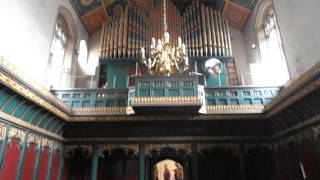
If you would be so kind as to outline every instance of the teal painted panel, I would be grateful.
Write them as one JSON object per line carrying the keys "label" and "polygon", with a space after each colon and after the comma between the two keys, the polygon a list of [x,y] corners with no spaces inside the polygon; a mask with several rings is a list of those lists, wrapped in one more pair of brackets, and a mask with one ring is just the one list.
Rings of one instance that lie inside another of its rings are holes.
{"label": "teal painted panel", "polygon": [[165,96],[165,90],[163,89],[155,89],[154,92],[154,96],[160,97],[161,96]]}
{"label": "teal painted panel", "polygon": [[19,106],[14,114],[15,117],[21,117],[21,116],[25,111],[31,104],[27,103],[24,103],[20,105],[20,108]]}
{"label": "teal painted panel", "polygon": [[207,86],[207,87],[211,87],[226,86],[228,85],[228,80],[227,80],[228,78],[227,71],[225,67],[225,63],[224,66],[223,66],[221,74],[218,76],[207,76],[206,80]]}
{"label": "teal painted panel", "polygon": [[90,105],[90,101],[83,101],[82,106],[83,107],[89,107]]}
{"label": "teal painted panel", "polygon": [[40,121],[42,122],[38,122],[38,126],[42,128],[48,123],[53,122],[58,120],[55,118],[52,117],[54,116],[49,116],[49,117],[42,120]]}
{"label": "teal painted panel", "polygon": [[47,121],[51,118],[53,117],[50,115],[47,116],[43,118],[34,118],[32,122],[31,123],[35,125],[37,125],[41,122],[39,122],[41,119],[42,122],[46,122]]}
{"label": "teal painted panel", "polygon": [[72,104],[73,109],[74,108],[78,108],[82,106],[80,106],[80,101],[73,101]]}
{"label": "teal painted panel", "polygon": [[227,105],[227,99],[219,99],[218,101],[218,105]]}
{"label": "teal painted panel", "polygon": [[250,98],[246,98],[243,100],[244,104],[252,104],[252,100]]}
{"label": "teal painted panel", "polygon": [[148,89],[141,89],[140,92],[140,96],[143,97],[149,97],[150,95],[150,90]]}
{"label": "teal painted panel", "polygon": [[38,114],[34,116],[31,120],[32,122],[30,123],[37,122],[41,119],[44,117],[43,116],[47,115],[47,113],[43,111],[38,113],[36,113]]}
{"label": "teal painted panel", "polygon": [[183,96],[196,96],[196,94],[195,94],[193,89],[183,89]]}
{"label": "teal painted panel", "polygon": [[34,114],[35,113],[40,110],[38,107],[35,106],[33,107],[28,111],[26,113],[23,118],[23,120],[28,121],[29,121]]}
{"label": "teal painted panel", "polygon": [[18,103],[22,101],[21,98],[17,97],[14,98],[9,101],[11,102],[8,102],[6,106],[3,108],[3,112],[8,113],[6,114],[11,114],[11,113],[17,105]]}
{"label": "teal painted panel", "polygon": [[8,99],[9,97],[10,99],[10,96],[14,95],[9,92],[5,90],[6,91],[1,92],[0,95],[0,109]]}
{"label": "teal painted panel", "polygon": [[179,89],[169,89],[168,91],[168,95],[171,96],[179,96]]}
{"label": "teal painted panel", "polygon": [[252,7],[255,2],[255,0],[232,0],[238,4],[242,5],[249,8],[253,8]]}
{"label": "teal painted panel", "polygon": [[125,64],[119,63],[121,64],[111,64],[107,65],[107,88],[115,88],[117,89],[126,88],[129,76],[129,72],[130,64]]}
{"label": "teal painted panel", "polygon": [[255,98],[254,101],[255,106],[256,105],[260,105],[264,103],[263,102],[262,98]]}
{"label": "teal painted panel", "polygon": [[239,100],[237,99],[230,99],[229,105],[239,105]]}

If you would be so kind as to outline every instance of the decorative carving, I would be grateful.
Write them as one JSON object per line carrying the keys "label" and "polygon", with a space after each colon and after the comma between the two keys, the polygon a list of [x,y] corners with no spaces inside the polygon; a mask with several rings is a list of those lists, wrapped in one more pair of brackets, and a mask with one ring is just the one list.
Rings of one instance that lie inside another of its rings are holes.
{"label": "decorative carving", "polygon": [[314,81],[309,84],[305,84],[307,83],[311,80],[318,76],[320,76],[320,63],[318,63],[315,65],[309,70],[292,83],[287,87],[283,89],[279,95],[273,99],[270,103],[265,106],[265,110],[267,111],[271,109],[273,109],[267,115],[267,117],[270,117],[279,112],[283,109],[287,107],[316,89],[320,87],[320,80],[318,79]]}
{"label": "decorative carving", "polygon": [[229,148],[235,150],[237,152],[239,152],[239,145],[237,144],[224,144],[219,143],[215,144],[197,144],[197,152],[200,153],[201,153],[201,151],[207,148],[220,147],[225,148]]}
{"label": "decorative carving", "polygon": [[0,54],[0,66],[4,68],[17,77],[30,85],[35,89],[44,95],[49,99],[53,101],[66,110],[70,111],[71,108],[67,105],[61,100],[56,97],[48,90],[39,84],[37,83],[24,73],[13,65],[3,57]]}
{"label": "decorative carving", "polygon": [[73,112],[78,113],[113,113],[126,114],[130,114],[134,113],[132,107],[120,106],[113,106],[109,107],[94,107],[76,108],[72,108]]}
{"label": "decorative carving", "polygon": [[134,97],[132,101],[132,106],[153,105],[200,105],[202,104],[202,100],[201,97],[197,96],[163,96],[161,97]]}
{"label": "decorative carving", "polygon": [[117,149],[125,149],[132,150],[136,156],[137,154],[138,156],[139,150],[139,145],[137,144],[109,144],[105,145],[99,145],[98,150],[99,148],[99,154],[102,154],[103,151],[108,150],[111,154],[112,150]]}
{"label": "decorative carving", "polygon": [[244,113],[242,114],[249,113],[263,113],[264,111],[264,105],[210,105],[208,106],[207,107],[207,113],[210,114],[233,114]]}
{"label": "decorative carving", "polygon": [[28,134],[27,141],[28,144],[33,143],[37,145],[41,145],[41,138],[38,136],[34,134],[30,134],[32,133]]}
{"label": "decorative carving", "polygon": [[0,140],[1,140],[5,139],[7,128],[5,124],[4,123],[0,123]]}
{"label": "decorative carving", "polygon": [[183,149],[181,150],[184,150],[187,154],[191,154],[191,144],[149,144],[145,145],[145,152],[146,154],[150,154],[152,150],[157,150],[159,151],[164,148]]}
{"label": "decorative carving", "polygon": [[21,141],[23,141],[25,136],[26,136],[26,133],[22,130],[12,127],[10,128],[9,129],[8,138],[12,139],[13,138],[17,138]]}
{"label": "decorative carving", "polygon": [[49,147],[51,150],[53,146],[53,141],[49,140],[45,138],[42,138],[41,142],[41,146],[43,150],[45,147]]}
{"label": "decorative carving", "polygon": [[74,154],[77,149],[82,149],[83,151],[82,153],[83,155],[88,157],[92,155],[92,146],[90,145],[66,145],[65,148],[65,152],[66,156],[70,157],[71,156]]}
{"label": "decorative carving", "polygon": [[51,132],[38,127],[30,123],[26,122],[21,119],[15,117],[5,113],[1,111],[0,112],[0,118],[12,123],[16,124],[20,124],[18,125],[21,126],[25,128],[27,128],[40,133],[51,137],[62,141],[65,139],[63,137],[55,134]]}
{"label": "decorative carving", "polygon": [[[66,114],[57,108],[46,100],[41,97],[40,97],[34,92],[24,87],[24,86],[17,82],[7,75],[1,72],[0,73],[0,82],[23,96],[28,99],[44,108],[62,118],[66,120],[70,119],[70,117]],[[39,85],[35,85],[34,83],[29,83],[27,79],[22,77],[27,77],[24,75],[13,66],[9,63],[2,57],[0,55],[0,66],[6,69],[13,74],[18,77],[30,84],[31,86],[42,93],[48,98],[65,108],[65,111],[69,111],[72,109],[69,107],[56,97],[50,92]]]}

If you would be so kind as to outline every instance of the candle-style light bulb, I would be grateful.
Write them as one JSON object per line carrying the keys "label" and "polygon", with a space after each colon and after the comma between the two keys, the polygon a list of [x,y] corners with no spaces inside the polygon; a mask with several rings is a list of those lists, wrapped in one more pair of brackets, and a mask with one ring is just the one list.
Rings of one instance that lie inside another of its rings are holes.
{"label": "candle-style light bulb", "polygon": [[182,47],[182,51],[185,55],[186,51],[186,46],[183,42]]}
{"label": "candle-style light bulb", "polygon": [[155,47],[156,45],[156,41],[154,37],[152,37],[152,46]]}
{"label": "candle-style light bulb", "polygon": [[169,43],[169,38],[170,40],[169,33],[168,32],[165,32],[165,43]]}
{"label": "candle-style light bulb", "polygon": [[142,59],[145,59],[145,51],[144,47],[141,47],[141,55]]}
{"label": "candle-style light bulb", "polygon": [[180,36],[178,38],[178,47],[181,48],[182,46],[182,40]]}

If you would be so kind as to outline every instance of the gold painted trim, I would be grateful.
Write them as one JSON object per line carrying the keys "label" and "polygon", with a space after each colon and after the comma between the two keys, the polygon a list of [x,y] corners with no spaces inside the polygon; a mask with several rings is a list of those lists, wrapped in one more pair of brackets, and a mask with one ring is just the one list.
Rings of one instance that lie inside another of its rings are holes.
{"label": "gold painted trim", "polygon": [[146,106],[155,105],[153,106],[162,105],[170,105],[168,106],[175,105],[202,105],[202,101],[201,97],[197,96],[162,96],[160,97],[134,97],[132,100],[132,106]]}
{"label": "gold painted trim", "polygon": [[186,151],[187,154],[191,154],[192,150],[192,145],[190,144],[180,144],[182,143],[177,144],[173,143],[168,143],[170,144],[146,144],[145,147],[145,152],[146,154],[150,154],[152,150],[159,150],[165,148],[181,149]]}
{"label": "gold painted trim", "polygon": [[10,63],[10,62],[0,55],[0,65],[11,73],[25,82],[30,85],[35,89],[44,95],[48,98],[53,101],[66,110],[70,111],[71,109],[71,107],[66,104],[61,100],[54,95],[48,90],[41,85],[36,82],[27,75],[20,70],[16,67]]}
{"label": "gold painted trim", "polygon": [[101,153],[105,150],[107,150],[112,151],[112,150],[120,148],[123,149],[133,150],[135,154],[138,154],[139,152],[139,145],[137,144],[102,144],[98,146],[99,152],[101,152]]}
{"label": "gold painted trim", "polygon": [[0,140],[1,140],[5,139],[7,128],[5,124],[0,122]]}
{"label": "gold painted trim", "polygon": [[0,112],[0,118],[4,120],[12,123],[17,124],[25,128],[26,128],[30,129],[34,131],[42,134],[53,138],[61,141],[65,141],[65,139],[61,136],[55,134],[51,132],[38,127],[30,123],[24,121],[20,119],[5,113],[1,111]]}
{"label": "gold painted trim", "polygon": [[129,114],[133,114],[134,112],[132,108],[133,107],[121,106],[112,106],[110,107],[92,107],[78,108],[74,108],[71,110],[75,113],[105,113],[122,114],[124,115]]}
{"label": "gold painted trim", "polygon": [[69,120],[70,118],[69,116],[51,104],[45,100],[41,98],[36,94],[23,86],[15,81],[11,78],[4,74],[5,73],[0,72],[0,83],[2,83],[6,86],[20,94],[26,98],[30,100],[36,104],[42,107],[56,115],[66,120]]}
{"label": "gold painted trim", "polygon": [[134,115],[130,116],[126,115],[105,115],[97,116],[99,115],[93,116],[94,115],[76,116],[72,117],[71,123],[72,122],[111,122],[132,121],[130,122],[139,121],[164,121],[162,120],[171,121],[179,120],[190,121],[198,121],[231,120],[258,120],[263,118],[263,114],[210,114],[188,115],[168,115],[165,114],[161,115]]}
{"label": "gold painted trim", "polygon": [[18,138],[22,143],[24,140],[25,135],[26,137],[26,132],[20,129],[18,129],[14,127],[10,127],[9,129],[8,136],[9,140],[11,138]]}
{"label": "gold painted trim", "polygon": [[[269,117],[277,113],[286,107],[287,107],[308,94],[314,90],[320,87],[320,80],[317,80],[307,85],[307,87],[304,87],[306,82],[313,78],[317,76],[320,76],[320,63],[316,63],[312,68],[302,75],[296,80],[292,82],[289,86],[284,88],[280,94],[276,97],[268,104],[265,107],[265,111],[270,110],[272,111],[268,114],[268,118]],[[295,93],[295,91],[299,88],[301,88],[301,90]],[[274,107],[279,105],[280,103],[280,106],[274,109]],[[289,96],[293,94],[294,92],[295,94],[293,96]]]}
{"label": "gold painted trim", "polygon": [[29,133],[27,138],[27,142],[28,144],[33,143],[37,145],[40,145],[41,143],[41,137],[37,135],[30,133]]}
{"label": "gold painted trim", "polygon": [[263,113],[264,111],[264,105],[208,105],[207,107],[206,105],[207,114],[242,114],[259,113]]}
{"label": "gold painted trim", "polygon": [[186,142],[191,141],[224,141],[226,140],[231,141],[252,140],[269,141],[272,139],[268,136],[258,136],[260,137],[254,136],[242,136],[228,137],[220,136],[222,137],[202,136],[203,137],[197,136],[173,136],[175,137],[169,136],[165,136],[161,137],[136,137],[116,138],[67,138],[65,142],[69,143],[88,142],[92,143],[93,142],[104,142],[109,141],[121,143],[119,142],[124,141],[132,141],[143,142],[149,143],[147,142],[154,143],[154,141],[182,141]]}
{"label": "gold painted trim", "polygon": [[239,144],[229,143],[225,143],[226,142],[222,143],[208,144],[197,144],[197,152],[199,153],[203,150],[207,148],[220,147],[233,149],[237,152],[239,152]]}

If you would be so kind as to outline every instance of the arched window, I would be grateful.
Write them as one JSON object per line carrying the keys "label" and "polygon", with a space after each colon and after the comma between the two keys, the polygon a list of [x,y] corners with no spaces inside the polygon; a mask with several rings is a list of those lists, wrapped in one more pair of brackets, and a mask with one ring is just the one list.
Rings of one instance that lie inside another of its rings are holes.
{"label": "arched window", "polygon": [[53,33],[49,55],[49,59],[47,65],[46,75],[46,79],[45,84],[47,88],[52,88],[56,89],[63,88],[68,88],[72,87],[72,73],[75,72],[75,67],[72,66],[73,62],[75,58],[75,47],[77,39],[77,33],[71,12],[66,8],[62,6],[59,6],[58,13]]}
{"label": "arched window", "polygon": [[85,72],[87,71],[88,57],[88,50],[87,45],[85,40],[81,40],[80,42],[79,49],[78,61],[82,71]]}
{"label": "arched window", "polygon": [[68,31],[66,22],[62,15],[58,15],[57,21],[55,26],[52,40],[51,45],[49,58],[48,67],[48,81],[49,87],[55,88],[60,87],[61,77],[61,72],[63,68],[64,61],[65,55],[68,39]]}
{"label": "arched window", "polygon": [[271,1],[268,0],[263,2],[260,6],[258,14],[256,23],[256,27],[259,43],[259,47],[261,55],[261,62],[257,63],[251,64],[251,70],[253,75],[252,79],[254,84],[267,85],[282,85],[286,83],[289,79],[289,75],[286,61],[284,53],[279,29],[276,18],[275,12],[272,5]]}

